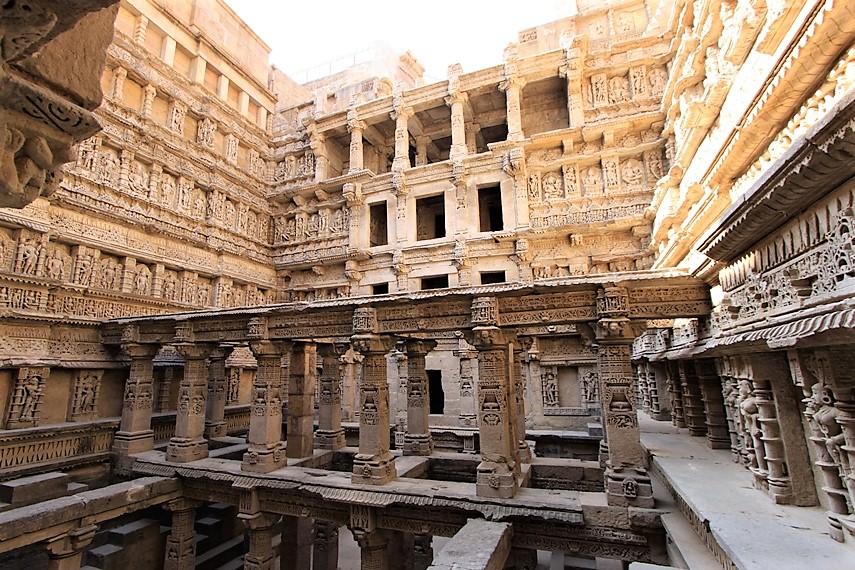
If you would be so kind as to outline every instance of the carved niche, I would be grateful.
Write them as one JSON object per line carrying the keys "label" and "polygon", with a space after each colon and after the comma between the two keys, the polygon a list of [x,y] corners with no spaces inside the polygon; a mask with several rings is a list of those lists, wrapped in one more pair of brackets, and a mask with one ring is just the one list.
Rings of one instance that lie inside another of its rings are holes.
{"label": "carved niche", "polygon": [[15,429],[29,427],[35,427],[39,425],[41,407],[46,381],[50,371],[50,367],[23,367],[18,370],[18,375],[16,381],[6,424],[6,429]]}
{"label": "carved niche", "polygon": [[103,370],[79,370],[74,374],[73,390],[68,420],[76,422],[94,419],[97,415],[97,410],[99,399]]}

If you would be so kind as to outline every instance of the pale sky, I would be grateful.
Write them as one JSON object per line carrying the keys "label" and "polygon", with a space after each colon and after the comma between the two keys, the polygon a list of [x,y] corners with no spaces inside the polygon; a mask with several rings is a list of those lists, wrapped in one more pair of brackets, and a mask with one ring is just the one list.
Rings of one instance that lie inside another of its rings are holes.
{"label": "pale sky", "polygon": [[224,0],[272,49],[270,62],[302,83],[299,71],[368,47],[377,40],[385,40],[400,54],[409,49],[426,70],[425,75],[428,83],[446,78],[447,65],[461,63],[466,73],[501,63],[503,50],[507,44],[517,39],[517,32],[523,29],[569,16],[575,4],[574,0],[430,0],[423,2],[408,2],[399,0],[314,0],[299,2],[276,0]]}

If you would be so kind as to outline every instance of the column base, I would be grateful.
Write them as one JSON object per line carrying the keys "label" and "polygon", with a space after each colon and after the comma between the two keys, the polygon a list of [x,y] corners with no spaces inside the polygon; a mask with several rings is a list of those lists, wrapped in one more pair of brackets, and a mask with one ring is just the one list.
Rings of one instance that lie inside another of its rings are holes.
{"label": "column base", "polygon": [[531,463],[533,455],[531,451],[530,447],[527,441],[523,440],[519,441],[519,446],[518,450],[520,462],[525,463]]}
{"label": "column base", "polygon": [[607,503],[611,506],[653,508],[654,504],[653,492],[650,478],[644,468],[607,467],[605,476]]}
{"label": "column base", "polygon": [[432,439],[430,434],[413,434],[407,433],[405,435],[403,447],[403,454],[406,456],[428,456],[432,454],[433,446]]}
{"label": "column base", "polygon": [[320,449],[337,450],[342,448],[346,445],[344,429],[339,429],[341,430],[333,431],[319,430],[315,432],[315,447]]}
{"label": "column base", "polygon": [[387,451],[384,455],[378,456],[356,454],[354,461],[353,468],[352,483],[370,485],[382,485],[395,479],[397,474],[393,455]]}
{"label": "column base", "polygon": [[287,464],[287,458],[281,447],[281,441],[270,448],[254,448],[250,447],[243,457],[241,471],[257,473],[267,473],[283,467]]}
{"label": "column base", "polygon": [[206,438],[225,437],[227,434],[227,427],[224,421],[220,422],[208,424],[205,425],[204,434]]}
{"label": "column base", "polygon": [[186,463],[201,459],[208,457],[208,442],[201,438],[195,439],[179,438],[173,437],[170,441],[166,453],[166,459],[171,462]]}
{"label": "column base", "polygon": [[477,468],[476,489],[476,495],[480,497],[497,498],[513,498],[519,487],[519,483],[516,474],[505,464],[486,462],[481,462]]}
{"label": "column base", "polygon": [[253,570],[273,570],[276,568],[275,563],[275,553],[271,553],[270,555],[263,558],[257,557],[247,553],[244,558],[245,563],[243,568],[250,568]]}
{"label": "column base", "polygon": [[120,431],[116,433],[112,447],[112,451],[121,456],[128,456],[144,452],[153,450],[154,446],[153,430],[146,430],[135,432],[124,432]]}

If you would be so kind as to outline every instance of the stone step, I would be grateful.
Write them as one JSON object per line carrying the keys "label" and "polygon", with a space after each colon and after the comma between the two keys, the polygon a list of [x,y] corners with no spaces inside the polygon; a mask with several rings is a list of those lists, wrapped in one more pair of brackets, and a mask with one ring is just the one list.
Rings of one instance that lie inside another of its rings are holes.
{"label": "stone step", "polygon": [[218,544],[202,554],[197,554],[196,561],[196,570],[214,570],[230,563],[236,559],[240,560],[242,554],[244,538],[242,534],[231,539]]}
{"label": "stone step", "polygon": [[102,570],[108,567],[112,560],[123,555],[124,547],[117,545],[108,543],[95,548],[89,549],[86,554],[86,561],[88,565]]}

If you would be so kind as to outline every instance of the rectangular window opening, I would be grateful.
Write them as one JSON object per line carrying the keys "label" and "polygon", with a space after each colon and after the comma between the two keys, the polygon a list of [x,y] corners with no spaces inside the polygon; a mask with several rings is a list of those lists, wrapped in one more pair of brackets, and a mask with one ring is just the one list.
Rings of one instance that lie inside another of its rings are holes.
{"label": "rectangular window opening", "polygon": [[424,290],[446,288],[449,286],[448,275],[440,275],[442,276],[425,277],[421,279],[421,289]]}
{"label": "rectangular window opening", "polygon": [[389,283],[380,283],[372,286],[372,295],[381,295],[389,293]]}
{"label": "rectangular window opening", "polygon": [[426,370],[428,380],[429,404],[430,414],[444,414],[444,392],[442,384],[442,370]]}
{"label": "rectangular window opening", "polygon": [[369,229],[370,233],[369,238],[369,243],[370,247],[382,246],[388,244],[388,236],[387,209],[386,202],[382,202],[370,206],[369,216],[370,220]]}
{"label": "rectangular window opening", "polygon": [[485,285],[490,284],[502,283],[506,282],[506,277],[504,271],[497,271],[493,272],[480,272],[481,284]]}
{"label": "rectangular window opening", "polygon": [[500,187],[497,185],[478,189],[479,219],[481,232],[489,232],[502,231],[504,228],[501,195]]}
{"label": "rectangular window opening", "polygon": [[417,236],[416,240],[427,240],[445,237],[445,212],[444,195],[416,199]]}

